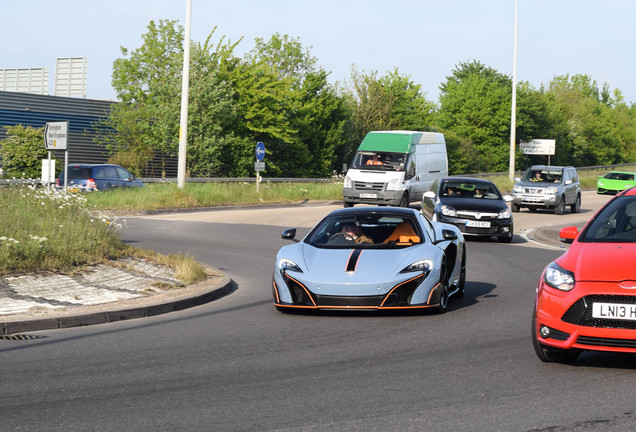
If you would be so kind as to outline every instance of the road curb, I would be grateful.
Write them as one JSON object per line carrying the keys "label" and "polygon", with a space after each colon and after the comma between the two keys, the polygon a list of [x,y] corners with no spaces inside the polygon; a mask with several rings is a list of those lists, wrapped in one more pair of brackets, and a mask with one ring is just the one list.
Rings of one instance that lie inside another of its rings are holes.
{"label": "road curb", "polygon": [[[138,301],[127,301],[127,306],[121,306],[120,301],[93,306],[85,307],[83,312],[71,312],[54,317],[49,317],[30,319],[17,319],[0,323],[0,336],[9,336],[17,333],[85,326],[154,316],[186,309],[204,304],[222,298],[236,290],[236,284],[228,277],[224,275],[220,277],[211,277],[204,281],[197,283],[178,291],[155,295]],[[139,306],[137,302],[144,302]]]}

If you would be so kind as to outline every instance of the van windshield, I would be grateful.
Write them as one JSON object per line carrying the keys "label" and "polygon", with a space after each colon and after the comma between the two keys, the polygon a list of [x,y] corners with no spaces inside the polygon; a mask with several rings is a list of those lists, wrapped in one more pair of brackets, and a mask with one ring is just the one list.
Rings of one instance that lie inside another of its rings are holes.
{"label": "van windshield", "polygon": [[403,171],[404,169],[407,155],[402,153],[365,151],[358,151],[352,163],[351,168],[358,169],[388,171]]}

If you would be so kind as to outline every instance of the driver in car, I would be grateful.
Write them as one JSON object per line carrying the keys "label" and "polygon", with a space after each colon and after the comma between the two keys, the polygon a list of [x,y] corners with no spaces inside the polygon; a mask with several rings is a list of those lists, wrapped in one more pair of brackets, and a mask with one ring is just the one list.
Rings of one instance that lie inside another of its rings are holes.
{"label": "driver in car", "polygon": [[356,243],[373,243],[373,240],[365,235],[361,232],[360,227],[354,224],[345,224],[342,229],[341,232],[344,238],[349,241],[352,241]]}

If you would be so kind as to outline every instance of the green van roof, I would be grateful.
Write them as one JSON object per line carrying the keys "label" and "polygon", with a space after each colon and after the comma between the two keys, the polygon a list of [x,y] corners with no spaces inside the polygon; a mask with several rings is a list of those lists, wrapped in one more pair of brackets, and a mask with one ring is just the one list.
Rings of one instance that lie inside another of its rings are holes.
{"label": "green van roof", "polygon": [[383,151],[399,153],[408,153],[413,139],[413,135],[416,134],[420,135],[422,133],[413,133],[401,132],[397,133],[393,132],[369,132],[365,137],[359,147],[359,151],[369,150],[378,151]]}

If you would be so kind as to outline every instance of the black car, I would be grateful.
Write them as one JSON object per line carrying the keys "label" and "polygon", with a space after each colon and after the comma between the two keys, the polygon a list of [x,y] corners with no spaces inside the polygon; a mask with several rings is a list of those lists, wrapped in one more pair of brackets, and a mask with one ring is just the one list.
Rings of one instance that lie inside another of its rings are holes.
{"label": "black car", "polygon": [[511,242],[513,235],[513,221],[512,214],[506,202],[513,199],[509,196],[503,197],[499,190],[491,181],[483,179],[466,177],[444,177],[434,181],[429,192],[424,193],[422,204],[422,213],[431,220],[452,224],[458,227],[465,236],[497,237],[500,242]]}
{"label": "black car", "polygon": [[[98,190],[102,191],[114,188],[125,187],[144,187],[143,183],[135,178],[133,174],[119,165],[109,164],[73,164],[68,166],[68,187],[73,190],[75,189],[89,192]],[[65,172],[61,171],[56,184],[60,187],[64,187]]]}

